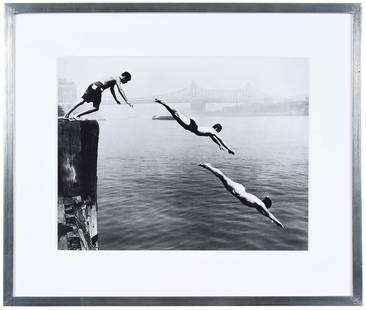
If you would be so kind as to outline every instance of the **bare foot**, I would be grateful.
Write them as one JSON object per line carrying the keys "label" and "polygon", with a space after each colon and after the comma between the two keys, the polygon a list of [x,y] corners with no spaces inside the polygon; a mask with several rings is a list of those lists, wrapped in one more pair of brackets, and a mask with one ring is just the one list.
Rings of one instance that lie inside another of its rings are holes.
{"label": "bare foot", "polygon": [[73,115],[68,118],[71,120],[75,120],[73,121],[77,120],[80,120],[79,117],[78,117],[74,115]]}

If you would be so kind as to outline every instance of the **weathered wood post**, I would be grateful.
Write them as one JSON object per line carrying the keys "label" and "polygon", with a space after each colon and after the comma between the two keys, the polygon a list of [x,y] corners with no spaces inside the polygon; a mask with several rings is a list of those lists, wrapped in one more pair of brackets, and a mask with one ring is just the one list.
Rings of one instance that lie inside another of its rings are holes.
{"label": "weathered wood post", "polygon": [[98,249],[97,219],[97,159],[98,149],[99,127],[98,122],[93,120],[83,120],[71,121],[60,119],[58,121],[58,250],[94,250]]}

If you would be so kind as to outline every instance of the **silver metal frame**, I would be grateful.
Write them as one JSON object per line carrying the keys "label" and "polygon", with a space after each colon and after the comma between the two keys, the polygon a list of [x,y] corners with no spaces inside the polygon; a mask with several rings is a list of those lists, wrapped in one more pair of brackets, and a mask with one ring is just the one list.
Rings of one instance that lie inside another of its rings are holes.
{"label": "silver metal frame", "polygon": [[[6,39],[6,103],[5,136],[4,204],[4,305],[23,306],[106,306],[122,305],[127,306],[143,306],[147,305],[156,306],[178,305],[215,306],[223,305],[228,306],[251,305],[362,305],[362,257],[361,222],[361,161],[360,152],[361,148],[360,127],[361,88],[360,77],[361,35],[361,5],[354,3],[338,4],[308,3],[304,4],[276,3],[12,3],[5,5]],[[15,72],[14,68],[15,56],[15,18],[17,14],[44,13],[118,13],[116,12],[175,13],[286,13],[331,13],[350,14],[353,19],[352,62],[352,81],[353,95],[352,99],[353,119],[353,154],[352,179],[353,193],[352,197],[353,269],[353,296],[347,296],[269,297],[226,297],[222,296],[212,297],[96,297],[22,297],[14,296],[13,289],[13,209],[14,139]]]}

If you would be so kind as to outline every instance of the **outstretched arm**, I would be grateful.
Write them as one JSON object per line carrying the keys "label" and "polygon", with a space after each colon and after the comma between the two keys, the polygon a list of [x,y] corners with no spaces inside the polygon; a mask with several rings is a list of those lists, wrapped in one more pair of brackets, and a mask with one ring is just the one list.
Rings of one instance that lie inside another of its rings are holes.
{"label": "outstretched arm", "polygon": [[[226,145],[225,144],[218,136],[214,135],[215,137],[221,145],[222,146],[228,150],[228,153],[234,155],[235,153]],[[217,143],[216,140],[215,142]]]}
{"label": "outstretched arm", "polygon": [[269,211],[268,212],[267,210],[268,214],[267,216],[277,225],[282,228],[284,228],[283,224]]}
{"label": "outstretched arm", "polygon": [[271,219],[271,221],[275,223],[277,225],[282,228],[284,228],[283,224],[265,207],[259,206],[259,205],[256,207],[257,211],[258,211],[265,216]]}
{"label": "outstretched arm", "polygon": [[215,135],[211,135],[210,137],[212,140],[214,142],[219,146],[220,150],[224,150],[224,149],[219,141],[218,141],[216,136]]}
{"label": "outstretched arm", "polygon": [[115,92],[114,87],[113,85],[110,89],[110,91],[114,99],[117,103],[117,104],[121,104],[121,103],[117,98]]}
{"label": "outstretched arm", "polygon": [[121,87],[119,78],[120,77],[116,78],[116,84],[118,91],[126,103],[127,104],[132,107],[133,105],[130,103],[129,103],[125,94]]}

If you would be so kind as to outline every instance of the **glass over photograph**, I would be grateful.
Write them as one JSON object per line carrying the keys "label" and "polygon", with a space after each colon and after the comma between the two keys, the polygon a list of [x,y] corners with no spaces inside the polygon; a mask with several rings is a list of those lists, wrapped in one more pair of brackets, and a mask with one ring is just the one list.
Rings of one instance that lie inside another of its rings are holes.
{"label": "glass over photograph", "polygon": [[308,250],[308,158],[309,58],[293,57],[58,57],[58,250]]}

